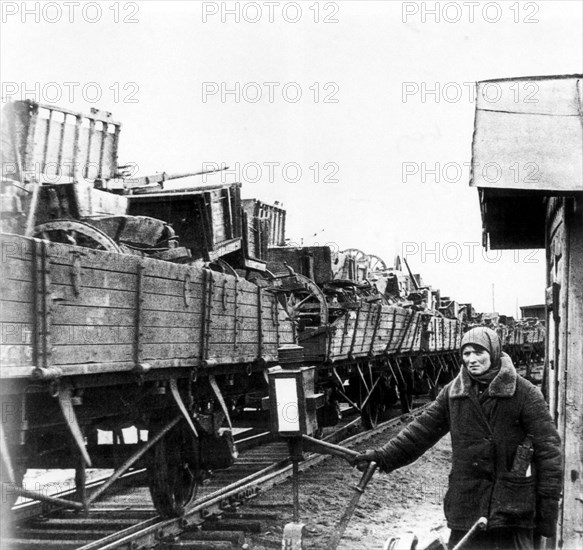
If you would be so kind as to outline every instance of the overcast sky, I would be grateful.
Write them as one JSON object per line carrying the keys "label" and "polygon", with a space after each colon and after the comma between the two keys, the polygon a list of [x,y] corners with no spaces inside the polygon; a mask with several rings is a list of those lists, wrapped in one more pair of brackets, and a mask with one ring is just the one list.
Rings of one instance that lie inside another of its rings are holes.
{"label": "overcast sky", "polygon": [[1,73],[3,100],[28,98],[85,111],[94,106],[111,112],[123,125],[120,143],[120,162],[135,162],[141,174],[198,170],[204,166],[228,164],[243,184],[243,197],[282,202],[288,213],[287,236],[294,242],[329,244],[340,249],[357,248],[391,262],[396,254],[407,253],[410,265],[428,283],[456,300],[473,302],[479,311],[492,311],[493,287],[496,311],[513,315],[517,306],[544,302],[544,251],[489,252],[486,256],[481,246],[481,223],[477,191],[468,186],[474,116],[473,83],[489,78],[582,73],[582,3],[578,1],[496,2],[416,2],[343,0],[334,2],[87,2],[2,2]]}

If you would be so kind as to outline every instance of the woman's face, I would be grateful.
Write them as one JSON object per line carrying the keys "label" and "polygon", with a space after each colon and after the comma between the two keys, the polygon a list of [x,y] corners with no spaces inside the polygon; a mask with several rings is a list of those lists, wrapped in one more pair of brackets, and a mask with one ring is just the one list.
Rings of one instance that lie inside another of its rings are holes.
{"label": "woman's face", "polygon": [[474,375],[479,375],[488,371],[491,366],[491,360],[489,352],[482,347],[469,344],[463,347],[462,356],[464,364],[470,373]]}

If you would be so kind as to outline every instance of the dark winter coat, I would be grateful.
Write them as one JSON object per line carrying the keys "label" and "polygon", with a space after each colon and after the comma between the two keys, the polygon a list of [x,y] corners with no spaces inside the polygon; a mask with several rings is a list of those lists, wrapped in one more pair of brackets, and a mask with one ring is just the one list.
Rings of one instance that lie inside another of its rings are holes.
{"label": "dark winter coat", "polygon": [[[509,355],[502,354],[502,368],[479,399],[465,367],[453,381],[444,388],[425,412],[375,453],[375,459],[384,471],[391,471],[414,461],[450,430],[453,455],[448,491],[444,503],[445,513],[450,529],[467,530],[482,516],[488,518],[488,528],[506,527],[535,528],[540,535],[552,536],[557,517],[558,501],[561,492],[562,466],[560,439],[542,395],[536,387],[517,374]],[[510,473],[517,446],[524,442],[528,433],[532,436],[534,449],[532,475],[525,477]]]}

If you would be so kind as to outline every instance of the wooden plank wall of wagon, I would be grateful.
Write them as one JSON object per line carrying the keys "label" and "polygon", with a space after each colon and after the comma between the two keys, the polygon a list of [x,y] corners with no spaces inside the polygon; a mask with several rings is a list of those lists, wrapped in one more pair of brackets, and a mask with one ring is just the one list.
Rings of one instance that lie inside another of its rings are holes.
{"label": "wooden plank wall of wagon", "polygon": [[446,351],[450,349],[449,334],[450,319],[444,318],[439,319],[438,338],[440,345],[437,349],[437,351]]}
{"label": "wooden plank wall of wagon", "polygon": [[403,317],[401,321],[399,334],[395,333],[395,341],[390,344],[394,344],[396,353],[411,353],[413,346],[413,341],[417,320],[415,312],[404,308],[401,313]]}
{"label": "wooden plank wall of wagon", "polygon": [[0,321],[1,325],[0,346],[0,366],[33,366],[34,302],[33,289],[33,271],[32,262],[27,258],[25,248],[28,243],[18,236],[0,234]]}
{"label": "wooden plank wall of wagon", "polygon": [[213,242],[215,245],[227,240],[227,234],[225,224],[226,224],[225,217],[227,210],[225,203],[224,205],[226,199],[222,196],[221,190],[214,190],[209,193],[211,198],[210,203],[210,217],[212,221],[213,238]]}
{"label": "wooden plank wall of wagon", "polygon": [[[348,314],[336,320],[333,324],[334,331],[331,337],[330,349],[331,359],[346,359],[351,352],[356,357],[366,355],[371,351],[377,356],[386,352],[390,354],[401,353],[407,353],[420,350],[421,340],[421,318],[419,313],[395,306],[383,306],[377,326],[376,319],[375,306],[364,304],[359,312],[349,310]],[[371,341],[374,334],[374,343]]]}
{"label": "wooden plank wall of wagon", "polygon": [[458,349],[461,341],[461,322],[457,320],[448,320],[448,328],[447,332],[449,340],[449,350],[454,350]]}
{"label": "wooden plank wall of wagon", "polygon": [[415,318],[410,328],[411,336],[411,350],[417,352],[421,350],[421,346],[423,326],[423,322],[421,313],[415,312]]}
{"label": "wooden plank wall of wagon", "polygon": [[394,322],[398,319],[399,308],[383,305],[381,309],[380,318],[373,347],[373,354],[378,355],[382,355],[388,348],[390,352],[390,344],[392,339],[397,331],[395,328],[398,323]]}
{"label": "wooden plank wall of wagon", "polygon": [[[400,307],[383,305],[379,311],[375,305],[363,304],[359,313],[350,310],[347,315],[339,318],[333,323],[330,337],[330,356],[332,360],[347,359],[350,353],[356,357],[366,356],[370,353],[376,356],[386,353],[393,354],[417,352],[421,351],[422,333],[423,329],[421,313]],[[427,351],[436,352],[455,350],[460,347],[460,324],[457,320],[438,317],[432,317],[427,328],[431,331]],[[322,340],[325,336],[319,333],[319,341],[316,337],[306,338],[300,343],[308,348],[313,357],[321,357],[323,353]]]}
{"label": "wooden plank wall of wagon", "polygon": [[399,343],[403,340],[408,322],[412,312],[404,308],[394,306],[389,308],[391,314],[383,317],[381,328],[385,329],[388,335],[386,349],[387,353],[394,354],[399,348]]}
{"label": "wooden plank wall of wagon", "polygon": [[143,298],[140,324],[142,336],[140,360],[147,363],[170,359],[185,363],[196,364],[200,359],[201,349],[200,344],[202,331],[203,273],[199,270],[166,262],[148,259],[144,259],[139,261],[142,267],[142,282]]}
{"label": "wooden plank wall of wagon", "polygon": [[[157,365],[194,365],[205,359],[215,359],[217,363],[250,362],[261,356],[275,361],[279,345],[294,341],[290,322],[274,295],[261,291],[261,310],[258,304],[258,287],[246,281],[211,272],[205,276],[201,269],[166,262],[51,243],[46,243],[50,300],[50,364],[57,366],[88,364],[147,362]],[[34,241],[16,236],[3,236],[1,315],[4,331],[2,343],[3,364],[32,366],[35,319],[34,292]],[[141,284],[141,309],[138,320],[138,284]],[[136,328],[140,331],[140,347],[136,353]]]}
{"label": "wooden plank wall of wagon", "polygon": [[[136,281],[138,258],[54,243],[45,243],[46,249],[50,298],[49,303],[50,345],[52,352],[50,363],[57,366],[72,364],[122,362],[132,362],[136,300]],[[34,261],[32,242],[26,240],[26,256],[31,265]]]}
{"label": "wooden plank wall of wagon", "polygon": [[231,362],[252,361],[261,356],[271,361],[277,359],[277,347],[284,343],[292,343],[293,335],[291,323],[273,293],[261,292],[261,309],[259,309],[259,295],[257,286],[244,280],[217,273],[208,273],[212,280],[211,326],[209,344],[208,358],[225,363],[227,358],[232,358]]}
{"label": "wooden plank wall of wagon", "polygon": [[247,199],[241,201],[243,212],[243,234],[247,248],[247,253],[249,257],[259,259],[261,259],[259,241],[257,233],[259,229],[259,205],[257,199]]}
{"label": "wooden plank wall of wagon", "polygon": [[429,331],[429,335],[427,349],[429,351],[436,351],[439,347],[439,328],[440,326],[439,321],[436,317],[432,317],[429,322],[427,326],[427,330]]}
{"label": "wooden plank wall of wagon", "polygon": [[[50,106],[41,106],[32,110],[30,116],[35,117],[33,147],[25,157],[25,166],[27,170],[42,171],[47,176],[52,177],[58,175],[94,180],[98,178],[112,178],[117,167],[116,160],[116,142],[120,124],[100,115],[83,116]],[[81,167],[81,173],[76,172]]]}
{"label": "wooden plank wall of wagon", "polygon": [[347,358],[350,347],[351,340],[356,320],[356,311],[347,311],[347,313],[335,321],[332,325],[334,331],[331,336],[330,349],[330,357],[332,360],[345,359]]}
{"label": "wooden plank wall of wagon", "polygon": [[442,330],[444,343],[443,348],[444,351],[449,351],[455,349],[455,340],[457,328],[457,324],[456,320],[445,318],[443,321],[443,325]]}
{"label": "wooden plank wall of wagon", "polygon": [[375,306],[369,304],[363,303],[360,308],[360,312],[355,321],[355,327],[351,342],[350,341],[349,353],[352,353],[356,357],[368,355],[371,346],[371,342],[374,331]]}

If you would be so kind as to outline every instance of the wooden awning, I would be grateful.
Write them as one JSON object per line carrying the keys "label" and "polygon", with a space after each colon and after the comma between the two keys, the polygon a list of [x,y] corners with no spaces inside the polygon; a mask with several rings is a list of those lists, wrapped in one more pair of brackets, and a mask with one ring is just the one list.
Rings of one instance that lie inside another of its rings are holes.
{"label": "wooden awning", "polygon": [[484,81],[477,84],[475,127],[472,150],[472,175],[470,185],[479,189],[483,228],[487,243],[493,249],[516,248],[544,248],[545,202],[548,196],[583,194],[583,75],[564,75],[565,76],[530,77]]}

